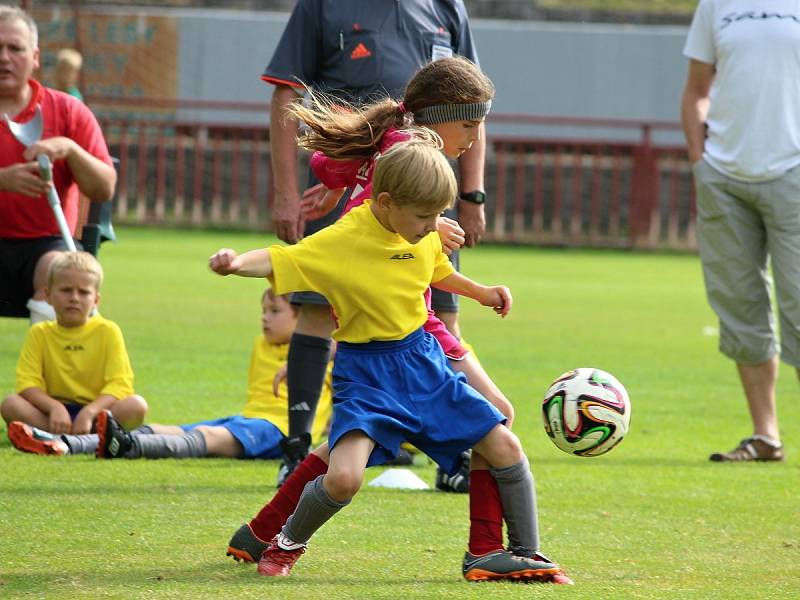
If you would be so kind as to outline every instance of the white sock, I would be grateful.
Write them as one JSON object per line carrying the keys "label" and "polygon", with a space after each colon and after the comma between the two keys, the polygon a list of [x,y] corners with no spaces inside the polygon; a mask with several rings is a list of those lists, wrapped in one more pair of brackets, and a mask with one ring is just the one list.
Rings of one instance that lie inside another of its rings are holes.
{"label": "white sock", "polygon": [[26,306],[29,311],[31,324],[35,324],[43,321],[56,320],[56,316],[53,306],[44,300],[36,300],[32,298],[28,300]]}

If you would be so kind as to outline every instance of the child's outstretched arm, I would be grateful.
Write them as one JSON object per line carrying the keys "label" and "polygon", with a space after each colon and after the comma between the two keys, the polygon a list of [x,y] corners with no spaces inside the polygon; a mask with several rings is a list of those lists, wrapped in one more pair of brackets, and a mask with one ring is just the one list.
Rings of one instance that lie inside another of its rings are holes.
{"label": "child's outstretched arm", "polygon": [[455,272],[439,281],[431,284],[432,287],[448,292],[471,298],[486,306],[492,307],[497,314],[504,318],[510,312],[512,305],[512,297],[509,289],[505,286],[484,286],[457,272]]}
{"label": "child's outstretched arm", "polygon": [[218,251],[209,258],[209,266],[212,271],[223,276],[233,274],[248,277],[268,277],[272,272],[272,264],[268,250],[264,249],[253,250],[239,255],[233,249],[223,248]]}

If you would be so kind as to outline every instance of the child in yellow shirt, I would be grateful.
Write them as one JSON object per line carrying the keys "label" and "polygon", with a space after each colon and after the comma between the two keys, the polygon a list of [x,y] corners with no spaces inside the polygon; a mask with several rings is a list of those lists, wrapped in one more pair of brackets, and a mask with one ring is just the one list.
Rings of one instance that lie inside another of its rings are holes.
{"label": "child in yellow shirt", "polygon": [[[101,413],[96,420],[97,435],[85,436],[62,435],[58,441],[65,443],[67,453],[76,454],[95,453],[100,458],[192,458],[213,457],[273,459],[281,457],[280,442],[288,432],[287,393],[285,381],[273,386],[276,373],[286,364],[289,340],[297,322],[297,309],[290,304],[287,297],[275,295],[270,288],[262,294],[261,334],[254,340],[248,374],[247,402],[240,414],[186,425],[170,425],[148,424],[128,432],[107,412]],[[320,397],[319,410],[312,427],[312,436],[319,442],[325,435],[331,411],[330,373]],[[19,449],[44,454],[51,454],[44,433],[31,428],[14,435],[18,441],[14,443]]]}
{"label": "child in yellow shirt", "polygon": [[98,315],[90,316],[100,300],[100,289],[103,278],[102,267],[92,255],[85,252],[63,252],[53,261],[48,271],[47,298],[55,311],[57,320],[38,323],[30,328],[22,348],[16,370],[16,393],[7,396],[0,407],[0,412],[7,423],[18,422],[17,431],[22,424],[55,434],[88,434],[96,417],[108,409],[118,421],[131,428],[141,424],[148,409],[146,401],[134,393],[132,369],[120,328],[114,323]]}
{"label": "child in yellow shirt", "polygon": [[269,278],[276,291],[310,290],[323,294],[330,302],[336,318],[337,353],[333,369],[334,413],[329,440],[330,462],[327,470],[305,486],[293,513],[260,557],[258,573],[268,576],[287,576],[316,531],[350,502],[362,484],[366,467],[384,464],[395,458],[403,441],[411,442],[451,476],[459,469],[461,452],[472,447],[486,460],[497,483],[512,551],[499,551],[515,565],[501,573],[474,574],[475,567],[484,557],[465,555],[463,570],[465,578],[568,583],[560,568],[540,554],[535,488],[528,461],[518,438],[505,425],[507,418],[449,367],[441,345],[422,327],[428,316],[423,294],[430,285],[474,299],[504,317],[511,311],[512,297],[506,286],[483,286],[454,271],[435,232],[438,216],[455,199],[457,187],[454,175],[439,146],[427,140],[412,140],[394,145],[376,161],[372,200],[356,208],[334,224],[290,247],[274,246],[241,254],[223,247],[209,259],[209,267],[218,274]]}

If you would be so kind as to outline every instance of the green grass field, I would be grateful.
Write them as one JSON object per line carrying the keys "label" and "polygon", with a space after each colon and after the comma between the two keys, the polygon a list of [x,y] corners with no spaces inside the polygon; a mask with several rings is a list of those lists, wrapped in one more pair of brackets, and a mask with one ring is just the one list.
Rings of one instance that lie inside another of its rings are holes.
{"label": "green grass field", "polygon": [[[229,535],[273,494],[277,463],[215,460],[99,462],[88,456],[49,458],[17,453],[0,431],[0,598],[154,597],[319,599],[380,598],[796,598],[800,589],[800,390],[792,372],[784,367],[779,384],[780,409],[788,461],[784,464],[720,465],[706,461],[710,451],[730,448],[749,432],[746,410],[732,365],[716,352],[715,318],[705,304],[698,261],[695,256],[486,246],[464,252],[464,272],[481,281],[509,284],[515,296],[514,310],[505,322],[470,301],[463,302],[462,326],[488,370],[517,406],[516,428],[531,459],[537,483],[544,552],[559,561],[576,582],[575,588],[505,584],[469,584],[461,579],[460,566],[467,537],[467,497],[433,492],[405,492],[364,488],[354,502],[321,530],[289,579],[267,580],[224,556]],[[251,338],[258,334],[260,281],[215,277],[205,268],[208,255],[222,245],[245,250],[271,241],[255,234],[121,229],[119,245],[105,245],[100,255],[107,274],[101,313],[122,325],[136,374],[136,388],[151,402],[150,422],[179,423],[236,413],[243,404]],[[631,432],[622,445],[606,456],[586,460],[560,453],[545,436],[539,412],[540,397],[553,377],[576,366],[595,366],[612,372],[626,384],[634,406]],[[4,319],[0,321],[0,390],[12,392],[17,352],[28,325],[25,321]],[[435,467],[421,463],[414,471],[431,483]]]}
{"label": "green grass field", "polygon": [[610,12],[637,13],[667,13],[691,15],[698,4],[698,0],[537,0],[537,6],[548,9],[573,10],[600,10]]}

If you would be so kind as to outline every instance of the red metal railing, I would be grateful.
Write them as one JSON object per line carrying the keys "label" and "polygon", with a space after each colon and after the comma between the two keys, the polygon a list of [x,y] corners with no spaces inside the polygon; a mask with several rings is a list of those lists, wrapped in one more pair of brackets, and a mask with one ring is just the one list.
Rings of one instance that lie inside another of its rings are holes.
{"label": "red metal railing", "polygon": [[[585,131],[585,136],[555,135],[520,137],[496,135],[489,138],[487,157],[487,237],[495,241],[540,244],[648,248],[694,249],[694,195],[686,153],[680,145],[654,145],[651,138],[654,130],[675,130],[678,124],[629,120],[537,117],[518,115],[492,115],[492,122],[525,126],[542,125]],[[228,226],[271,230],[272,185],[266,112],[261,125],[147,120],[113,118],[101,119],[112,153],[119,158],[119,181],[115,212],[117,222],[203,226]],[[153,107],[257,111],[265,109],[262,105],[151,99],[136,103]],[[619,133],[622,140],[595,139],[590,130],[596,128],[610,129]]]}

